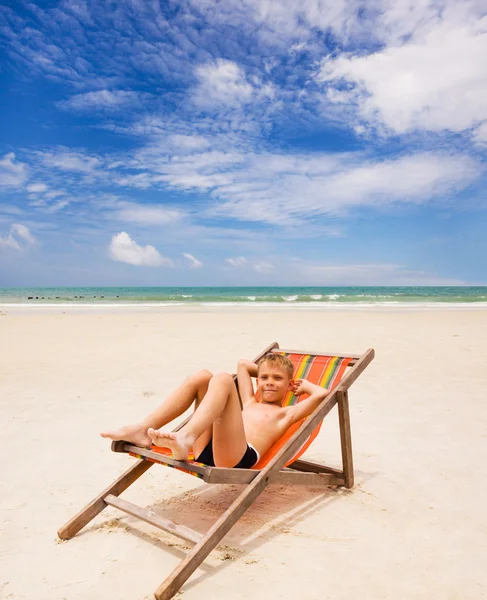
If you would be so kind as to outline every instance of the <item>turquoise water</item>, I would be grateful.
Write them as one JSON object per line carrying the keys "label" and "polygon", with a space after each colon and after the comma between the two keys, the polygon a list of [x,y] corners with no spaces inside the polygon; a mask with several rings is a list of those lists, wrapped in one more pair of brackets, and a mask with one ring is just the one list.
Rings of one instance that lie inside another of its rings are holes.
{"label": "turquoise water", "polygon": [[455,287],[370,287],[365,287],[63,287],[41,288],[0,288],[0,304],[46,305],[123,304],[178,305],[217,304],[236,305],[243,304],[266,305],[271,304],[328,305],[413,304],[417,305],[434,303],[451,304],[472,304],[487,303],[487,286]]}

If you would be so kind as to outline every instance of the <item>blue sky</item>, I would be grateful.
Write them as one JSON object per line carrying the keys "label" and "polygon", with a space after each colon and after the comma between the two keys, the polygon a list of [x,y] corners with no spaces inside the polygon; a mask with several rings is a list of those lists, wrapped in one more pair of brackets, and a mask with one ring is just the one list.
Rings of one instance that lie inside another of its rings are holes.
{"label": "blue sky", "polygon": [[13,3],[0,9],[1,70],[0,74],[0,282],[1,286],[80,285],[437,285],[487,284],[487,67],[487,14],[484,1],[370,0],[366,2],[326,0],[183,0],[54,1]]}

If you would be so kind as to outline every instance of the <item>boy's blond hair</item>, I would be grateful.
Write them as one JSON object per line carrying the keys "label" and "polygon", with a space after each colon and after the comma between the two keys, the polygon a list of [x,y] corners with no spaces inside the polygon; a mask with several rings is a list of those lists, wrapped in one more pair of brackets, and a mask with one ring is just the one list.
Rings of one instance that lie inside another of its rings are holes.
{"label": "boy's blond hair", "polygon": [[279,354],[275,353],[271,353],[266,355],[258,361],[257,366],[257,373],[259,373],[261,365],[265,363],[277,367],[284,369],[287,373],[290,379],[292,379],[294,371],[294,366],[290,359],[286,356]]}

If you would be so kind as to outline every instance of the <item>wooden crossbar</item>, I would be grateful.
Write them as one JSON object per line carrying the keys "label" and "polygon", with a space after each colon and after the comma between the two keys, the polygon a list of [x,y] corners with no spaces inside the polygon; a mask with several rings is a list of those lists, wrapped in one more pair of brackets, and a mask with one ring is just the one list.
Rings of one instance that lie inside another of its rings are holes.
{"label": "wooden crossbar", "polygon": [[349,358],[353,359],[349,362],[349,366],[353,366],[361,357],[361,355],[339,352],[320,352],[314,351],[294,350],[288,349],[276,348],[270,351],[276,353],[299,354],[305,354],[315,356],[333,357],[342,358]]}
{"label": "wooden crossbar", "polygon": [[[343,475],[339,476],[328,473],[323,473],[301,472],[290,469],[281,469],[268,484],[287,485],[303,485],[312,486],[335,485],[344,485],[345,481]],[[229,469],[213,467],[208,467],[207,471],[204,477],[204,482],[215,484],[248,484],[258,476],[261,471],[250,469]]]}
{"label": "wooden crossbar", "polygon": [[299,459],[290,464],[289,468],[305,472],[322,473],[326,473],[331,474],[339,478],[343,478],[345,473],[341,470],[318,463],[311,462]]}
{"label": "wooden crossbar", "polygon": [[187,527],[175,523],[158,515],[153,511],[149,509],[145,509],[125,500],[110,494],[104,498],[105,503],[114,507],[130,515],[138,518],[158,528],[166,531],[185,540],[195,544],[201,541],[203,535]]}
{"label": "wooden crossbar", "polygon": [[[140,458],[146,458],[164,464],[180,468],[184,471],[190,471],[199,475],[206,483],[217,484],[249,484],[261,471],[254,469],[242,469],[215,467],[203,465],[196,465],[190,462],[180,461],[168,456],[146,448],[135,446],[127,442],[120,441],[112,443],[112,451],[130,453]],[[305,461],[296,461],[291,465],[291,469],[282,469],[271,483],[282,485],[288,484],[305,485],[341,485],[345,484],[344,472],[330,467],[323,466],[317,469],[307,468],[299,468],[295,465]]]}

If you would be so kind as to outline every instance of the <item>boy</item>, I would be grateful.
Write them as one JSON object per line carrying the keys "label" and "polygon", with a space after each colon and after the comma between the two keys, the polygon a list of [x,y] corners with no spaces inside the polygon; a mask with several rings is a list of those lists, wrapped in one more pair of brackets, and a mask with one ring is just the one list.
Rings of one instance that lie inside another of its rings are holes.
{"label": "boy", "polygon": [[[278,354],[267,354],[257,364],[245,359],[239,360],[237,372],[238,393],[231,374],[221,373],[213,376],[209,371],[203,370],[191,376],[152,413],[139,423],[100,434],[105,438],[128,441],[140,446],[154,445],[170,449],[177,460],[186,460],[192,448],[197,461],[212,466],[222,467],[251,468],[259,461],[261,456],[279,439],[292,424],[310,415],[329,392],[325,389],[304,380],[293,380],[293,365],[288,358]],[[177,432],[171,432],[160,428],[179,416],[189,408],[195,400],[195,411],[190,421]],[[290,389],[296,395],[309,394],[308,398],[293,406],[283,407],[281,403]],[[261,397],[260,403],[256,400],[251,377],[257,377],[257,389]],[[243,411],[240,404],[239,392],[243,406]]]}

